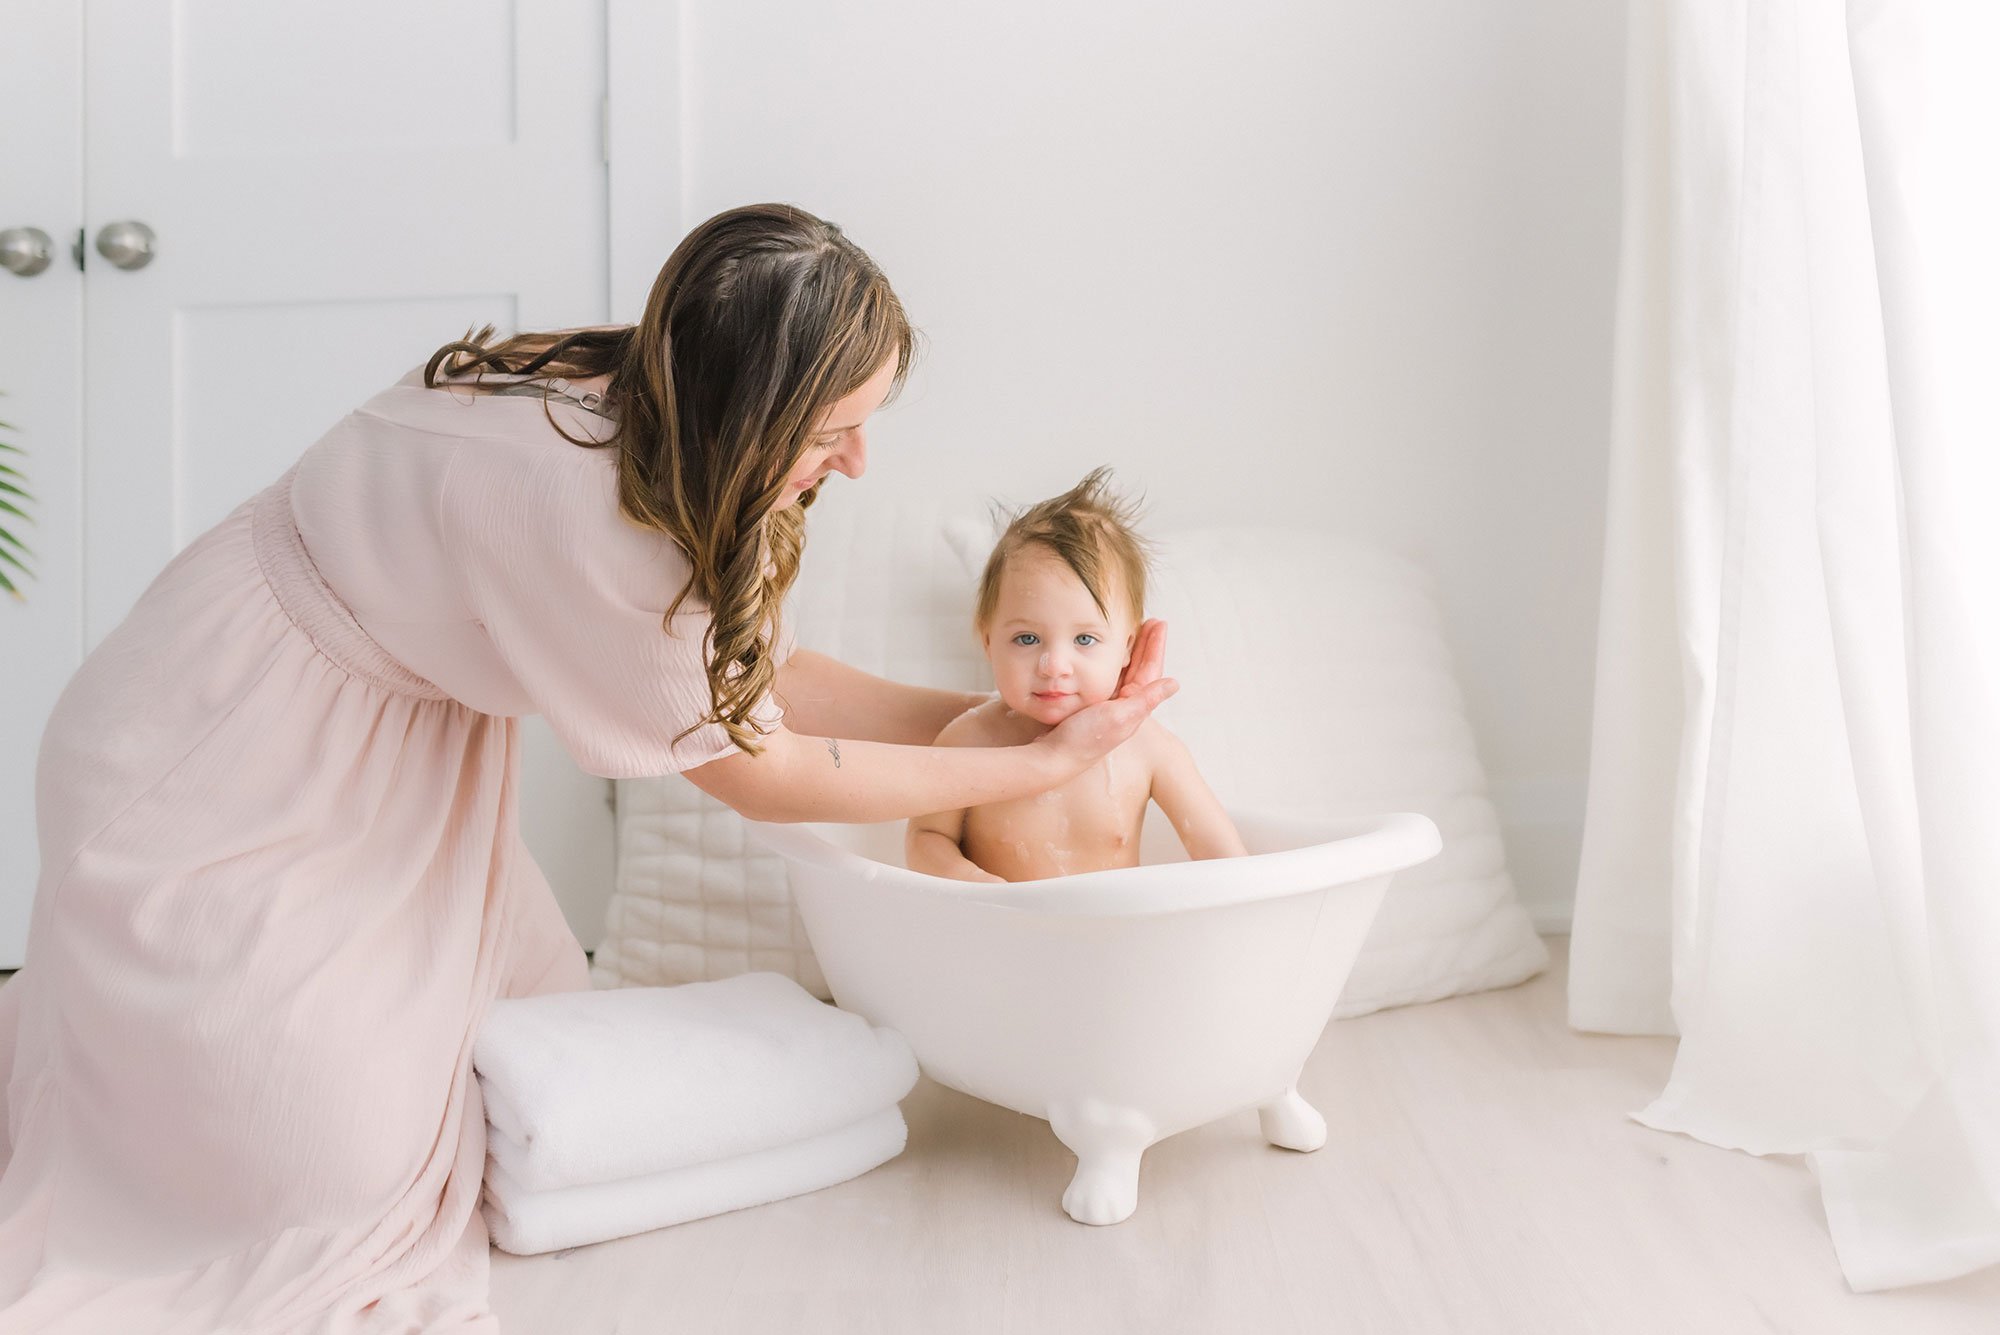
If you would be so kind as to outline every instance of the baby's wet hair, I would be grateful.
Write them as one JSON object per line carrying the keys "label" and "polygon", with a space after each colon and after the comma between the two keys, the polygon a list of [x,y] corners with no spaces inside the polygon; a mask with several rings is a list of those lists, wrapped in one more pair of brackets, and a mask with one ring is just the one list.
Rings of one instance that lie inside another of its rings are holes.
{"label": "baby's wet hair", "polygon": [[1150,544],[1137,532],[1139,505],[1111,490],[1108,466],[1099,466],[1067,492],[1010,513],[999,511],[1008,520],[981,574],[974,626],[984,633],[998,604],[1000,580],[1009,559],[1028,546],[1042,546],[1063,560],[1077,576],[1103,615],[1110,617],[1106,594],[1115,575],[1135,628],[1144,620],[1146,586],[1151,560]]}

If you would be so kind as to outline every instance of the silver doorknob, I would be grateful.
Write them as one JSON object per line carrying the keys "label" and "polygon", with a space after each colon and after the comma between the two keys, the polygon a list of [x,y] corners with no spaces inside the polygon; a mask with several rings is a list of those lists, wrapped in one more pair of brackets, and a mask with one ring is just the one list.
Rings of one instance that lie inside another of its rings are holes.
{"label": "silver doorknob", "polygon": [[124,270],[135,270],[145,267],[154,258],[157,237],[151,228],[141,222],[128,220],[108,224],[98,232],[95,245],[98,252],[114,266]]}
{"label": "silver doorknob", "polygon": [[52,260],[53,248],[50,236],[36,227],[22,227],[0,230],[0,265],[19,276],[31,277],[48,268]]}

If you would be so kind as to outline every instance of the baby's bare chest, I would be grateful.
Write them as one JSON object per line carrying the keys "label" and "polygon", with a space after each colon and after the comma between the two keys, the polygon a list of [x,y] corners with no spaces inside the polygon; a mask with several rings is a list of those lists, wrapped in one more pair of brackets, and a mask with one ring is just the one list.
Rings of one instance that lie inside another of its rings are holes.
{"label": "baby's bare chest", "polygon": [[977,864],[1012,881],[1138,865],[1139,836],[1150,794],[1150,773],[1132,758],[1116,752],[1064,785],[1032,797],[975,808],[967,813],[962,845],[967,856]]}

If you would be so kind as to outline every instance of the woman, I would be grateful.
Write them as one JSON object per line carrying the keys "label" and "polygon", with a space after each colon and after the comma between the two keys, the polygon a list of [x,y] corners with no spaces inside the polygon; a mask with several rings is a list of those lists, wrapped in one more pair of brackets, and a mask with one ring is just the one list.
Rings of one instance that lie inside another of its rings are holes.
{"label": "woman", "polygon": [[181,553],[80,669],[51,716],[37,771],[41,872],[24,971],[0,993],[0,1048],[12,1040],[6,1173],[0,1179],[0,1330],[488,1330],[485,1228],[477,1210],[485,1137],[470,1040],[493,998],[589,987],[582,954],[517,833],[518,715],[541,712],[584,769],[608,778],[677,772],[757,819],[875,821],[1023,796],[1068,780],[1129,735],[1174,686],[1159,676],[1159,628],[1119,698],[1082,713],[1032,746],[934,750],[925,745],[972,698],[885,683],[810,653],[784,654],[779,608],[800,561],[806,512],[826,474],[864,472],[866,421],[907,374],[914,343],[898,301],[874,265],[833,226],[790,208],[760,205],[719,215],[690,234],[665,265],[638,326],[454,343],[342,421],[280,480]]}

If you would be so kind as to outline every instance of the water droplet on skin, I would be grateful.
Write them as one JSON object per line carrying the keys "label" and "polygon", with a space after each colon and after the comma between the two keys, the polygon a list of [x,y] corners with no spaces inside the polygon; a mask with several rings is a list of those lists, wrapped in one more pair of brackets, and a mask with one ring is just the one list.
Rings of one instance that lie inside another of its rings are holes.
{"label": "water droplet on skin", "polygon": [[1066,875],[1070,873],[1069,848],[1071,830],[1066,807],[1059,807],[1056,813],[1057,833],[1051,844],[1052,859],[1058,875]]}

